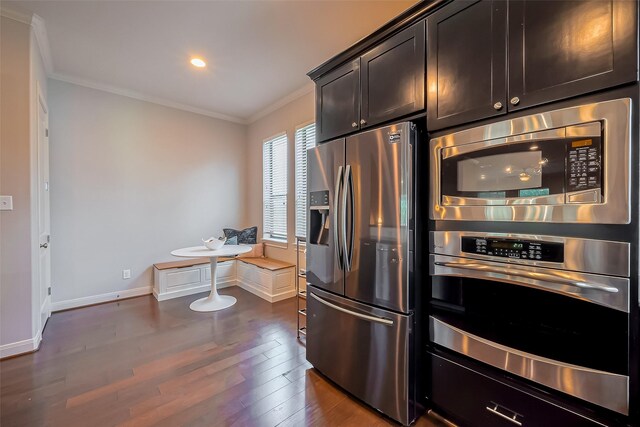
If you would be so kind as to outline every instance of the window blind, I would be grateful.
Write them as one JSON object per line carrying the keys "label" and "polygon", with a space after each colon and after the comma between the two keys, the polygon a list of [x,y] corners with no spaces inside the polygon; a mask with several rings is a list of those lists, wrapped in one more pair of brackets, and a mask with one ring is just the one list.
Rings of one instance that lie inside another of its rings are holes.
{"label": "window blind", "polygon": [[287,134],[281,134],[264,142],[263,149],[263,238],[267,239],[287,241]]}
{"label": "window blind", "polygon": [[298,128],[295,133],[295,220],[295,233],[296,237],[305,237],[307,228],[307,149],[315,147],[315,123]]}

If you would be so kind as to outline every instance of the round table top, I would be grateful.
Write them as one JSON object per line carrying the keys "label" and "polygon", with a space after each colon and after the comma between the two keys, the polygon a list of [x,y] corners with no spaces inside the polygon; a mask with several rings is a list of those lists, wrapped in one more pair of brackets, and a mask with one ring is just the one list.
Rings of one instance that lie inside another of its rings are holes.
{"label": "round table top", "polygon": [[216,250],[211,250],[202,245],[201,246],[197,246],[178,249],[171,252],[171,255],[178,257],[208,257],[229,256],[233,256],[251,251],[252,247],[245,245],[225,245],[221,248]]}

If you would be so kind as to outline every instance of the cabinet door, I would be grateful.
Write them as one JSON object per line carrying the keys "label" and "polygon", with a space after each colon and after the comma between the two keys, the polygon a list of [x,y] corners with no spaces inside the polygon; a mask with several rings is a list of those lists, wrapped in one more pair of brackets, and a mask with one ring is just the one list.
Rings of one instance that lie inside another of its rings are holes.
{"label": "cabinet door", "polygon": [[323,76],[316,81],[316,129],[318,141],[325,141],[353,131],[359,129],[360,99],[359,95],[360,79],[360,60],[357,59],[334,70]]}
{"label": "cabinet door", "polygon": [[427,121],[429,130],[434,130],[502,114],[506,111],[506,9],[508,4],[504,1],[464,1],[454,2],[427,18]]}
{"label": "cabinet door", "polygon": [[536,1],[512,1],[509,5],[509,109],[514,110],[578,95],[636,80],[637,76],[637,5],[635,1],[599,0]]}
{"label": "cabinet door", "polygon": [[365,54],[361,58],[361,126],[375,125],[398,117],[422,110],[424,106],[425,58],[425,23],[422,21],[388,39]]}

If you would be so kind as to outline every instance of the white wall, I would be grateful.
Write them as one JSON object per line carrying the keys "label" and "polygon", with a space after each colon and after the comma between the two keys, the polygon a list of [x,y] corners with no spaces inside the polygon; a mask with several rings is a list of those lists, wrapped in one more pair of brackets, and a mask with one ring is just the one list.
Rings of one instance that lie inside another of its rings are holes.
{"label": "white wall", "polygon": [[[244,227],[246,177],[255,175],[255,169],[246,166],[246,127],[236,124],[55,80],[49,80],[52,228],[52,294],[54,310],[151,291],[153,263],[175,259],[168,253],[175,248],[199,245],[200,239],[221,234],[224,226]],[[132,279],[122,280],[122,269],[131,269]]]}
{"label": "white wall", "polygon": [[1,93],[0,185],[0,194],[13,196],[13,211],[0,211],[0,345],[7,345],[32,338],[31,309],[31,238],[30,159],[29,96],[30,26],[1,16],[0,27],[0,64],[2,88]]}
{"label": "white wall", "polygon": [[0,194],[13,196],[13,211],[0,211],[0,358],[36,349],[39,343],[40,322],[39,273],[37,259],[37,143],[37,95],[35,87],[39,84],[45,98],[47,87],[43,61],[30,24],[30,18],[25,15],[22,22],[2,16],[0,20],[0,77],[2,88],[0,95]]}
{"label": "white wall", "polygon": [[247,215],[245,223],[259,226],[259,233],[262,233],[262,205],[263,201],[262,172],[262,146],[265,139],[285,131],[288,137],[288,184],[287,215],[288,244],[276,246],[266,246],[266,256],[295,263],[295,201],[294,192],[295,188],[294,175],[295,167],[294,156],[295,129],[298,125],[309,123],[315,119],[315,94],[311,89],[309,92],[249,125],[248,130],[248,150],[247,163],[249,169],[258,172],[247,185],[246,192]]}

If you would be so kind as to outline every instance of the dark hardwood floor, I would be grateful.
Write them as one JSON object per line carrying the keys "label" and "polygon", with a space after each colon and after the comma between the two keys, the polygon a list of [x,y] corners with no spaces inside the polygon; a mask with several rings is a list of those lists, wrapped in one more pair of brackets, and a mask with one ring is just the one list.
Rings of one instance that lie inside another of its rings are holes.
{"label": "dark hardwood floor", "polygon": [[[238,303],[230,309],[211,313],[198,313],[188,310],[189,302],[203,295],[185,297],[158,303],[152,295],[53,314],[44,332],[44,340],[39,351],[0,362],[0,426],[11,426],[199,426],[299,426],[303,425],[382,426],[395,424],[346,394],[315,371],[305,359],[305,348],[297,340],[295,334],[295,298],[272,304],[236,287],[221,291],[237,297]],[[423,427],[444,425],[423,416],[416,425]]]}

